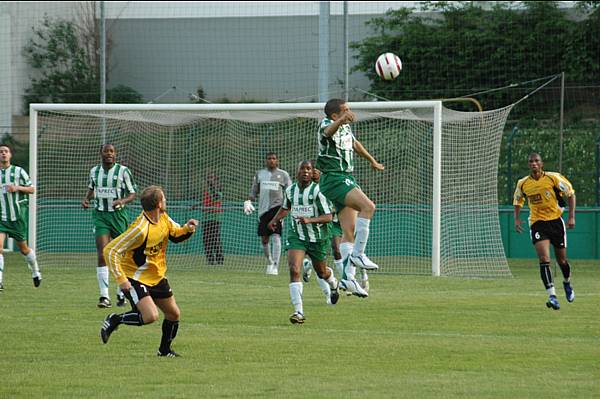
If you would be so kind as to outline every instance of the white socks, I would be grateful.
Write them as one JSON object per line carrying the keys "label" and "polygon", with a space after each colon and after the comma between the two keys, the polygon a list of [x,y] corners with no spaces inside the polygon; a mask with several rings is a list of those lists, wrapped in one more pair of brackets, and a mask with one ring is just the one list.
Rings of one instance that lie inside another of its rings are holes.
{"label": "white socks", "polygon": [[336,260],[334,258],[334,261],[336,272],[340,279],[342,278],[343,272],[343,263],[342,259]]}
{"label": "white socks", "polygon": [[269,243],[265,243],[267,244],[263,244],[263,251],[269,265],[271,265],[273,264],[273,260],[271,256],[271,253]]}
{"label": "white socks", "polygon": [[[34,250],[32,250],[26,255],[24,255],[29,269],[32,273],[32,277],[40,277],[41,279],[41,274],[39,270],[39,267],[37,263],[36,256]],[[3,254],[0,254],[0,284],[3,280],[4,260]]]}
{"label": "white socks", "polygon": [[281,236],[278,234],[273,234],[271,237],[272,255],[272,259],[274,266],[274,267],[277,271],[279,265],[281,254]]}
{"label": "white socks", "polygon": [[317,274],[317,281],[319,285],[327,300],[327,303],[330,304],[331,290],[337,288],[338,282],[332,269],[328,267],[326,268],[330,271],[330,276],[326,279],[321,279]]}
{"label": "white socks", "polygon": [[345,263],[344,271],[340,278],[348,280],[355,280],[355,275],[356,269],[348,259],[351,252],[352,254],[354,244],[349,242],[342,242],[339,247],[342,259]]}
{"label": "white socks", "polygon": [[362,270],[362,281],[363,283],[367,281],[368,281],[369,277],[368,278],[367,270],[363,269]]}
{"label": "white socks", "polygon": [[109,298],[109,271],[107,266],[99,266],[101,267],[97,267],[97,275],[98,283],[100,291],[100,296],[102,297]]}
{"label": "white socks", "polygon": [[326,268],[330,271],[330,275],[326,280],[331,289],[337,288],[336,287],[338,282],[332,269],[328,267]]}
{"label": "white socks", "polygon": [[326,298],[329,298],[331,295],[331,290],[330,285],[326,280],[322,279],[317,276],[317,281],[320,287]]}
{"label": "white socks", "polygon": [[269,243],[263,244],[263,249],[264,255],[268,261],[269,264],[273,264],[277,267],[279,263],[281,255],[281,236],[278,234],[272,234],[270,238],[271,244],[270,246]]}
{"label": "white socks", "polygon": [[36,255],[33,249],[25,256],[29,268],[32,273],[32,276],[35,277],[39,276],[39,269],[36,258]]}
{"label": "white socks", "polygon": [[293,282],[289,284],[291,302],[294,306],[294,310],[303,314],[303,307],[302,298],[303,286],[302,282]]}
{"label": "white socks", "polygon": [[352,253],[353,256],[359,256],[364,254],[369,234],[370,219],[367,219],[359,217],[356,222],[355,229],[355,238],[354,247]]}

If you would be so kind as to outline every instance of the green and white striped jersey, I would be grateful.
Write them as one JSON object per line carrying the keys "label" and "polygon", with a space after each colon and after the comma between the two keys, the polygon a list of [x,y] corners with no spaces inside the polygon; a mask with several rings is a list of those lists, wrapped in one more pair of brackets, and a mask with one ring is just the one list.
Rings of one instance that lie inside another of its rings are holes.
{"label": "green and white striped jersey", "polygon": [[113,201],[119,199],[123,198],[132,193],[136,192],[136,186],[129,168],[118,163],[115,163],[112,168],[107,171],[100,164],[92,168],[90,172],[88,188],[94,191],[96,204],[94,208],[98,211],[103,211],[114,212]]}
{"label": "green and white striped jersey", "polygon": [[8,185],[31,186],[32,184],[26,171],[22,167],[12,165],[5,169],[0,169],[0,182],[1,194],[0,198],[1,218],[2,221],[16,221],[20,216],[21,209],[20,205],[27,200],[27,194],[20,192],[8,192],[7,187]]}
{"label": "green and white striped jersey", "polygon": [[296,182],[286,189],[284,201],[282,208],[290,210],[292,219],[288,233],[297,236],[301,241],[317,242],[329,238],[330,234],[328,224],[318,223],[302,224],[295,220],[299,217],[316,217],[333,213],[333,205],[321,192],[318,184],[311,182],[311,184],[303,189]]}
{"label": "green and white striped jersey", "polygon": [[335,121],[326,118],[321,121],[318,132],[319,152],[316,167],[324,173],[333,172],[342,172],[349,173],[353,172],[354,166],[354,154],[353,145],[355,138],[352,132],[349,124],[342,124],[335,133],[330,137],[325,137],[325,129]]}

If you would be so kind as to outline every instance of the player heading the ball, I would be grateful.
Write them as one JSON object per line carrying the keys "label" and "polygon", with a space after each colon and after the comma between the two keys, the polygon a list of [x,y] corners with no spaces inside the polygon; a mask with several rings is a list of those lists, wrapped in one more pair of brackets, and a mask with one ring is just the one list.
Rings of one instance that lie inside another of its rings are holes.
{"label": "player heading the ball", "polygon": [[365,249],[369,234],[370,222],[375,212],[375,205],[361,189],[352,174],[354,170],[354,152],[368,160],[372,168],[378,171],[384,171],[384,166],[376,160],[356,138],[349,124],[356,121],[356,116],[351,112],[347,103],[341,99],[331,99],[326,104],[324,109],[326,116],[321,122],[318,130],[319,152],[317,160],[317,168],[323,172],[319,184],[322,192],[334,205],[337,210],[342,232],[342,241],[340,245],[340,250],[344,264],[344,272],[341,279],[341,286],[348,291],[364,297],[369,296],[355,280],[355,266],[369,270],[377,270],[378,266],[365,255]]}

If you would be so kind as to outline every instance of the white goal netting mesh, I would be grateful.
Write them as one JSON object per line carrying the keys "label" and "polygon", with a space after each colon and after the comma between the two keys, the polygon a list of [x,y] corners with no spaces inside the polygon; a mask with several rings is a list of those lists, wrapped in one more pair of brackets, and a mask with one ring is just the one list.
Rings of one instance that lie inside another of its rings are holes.
{"label": "white goal netting mesh", "polygon": [[[219,239],[209,234],[205,224],[190,241],[169,246],[169,268],[221,267],[235,270],[264,271],[266,263],[257,230],[257,215],[245,216],[243,209],[255,172],[264,167],[266,154],[273,151],[278,155],[280,168],[286,170],[294,181],[298,161],[317,157],[317,125],[323,117],[322,111],[200,111],[39,111],[37,118],[37,197],[35,207],[37,216],[35,245],[41,265],[46,268],[93,267],[97,263],[91,211],[81,208],[90,169],[100,163],[100,146],[104,142],[115,144],[118,162],[129,167],[139,190],[152,184],[165,188],[170,216],[180,224],[193,217],[202,223],[216,220],[220,226]],[[378,264],[382,273],[432,274],[433,124],[433,110],[400,109],[393,112],[353,109],[360,120],[352,126],[356,136],[376,159],[387,167],[383,173],[374,171],[364,159],[357,158],[354,175],[363,190],[377,205],[366,253]],[[499,110],[471,113],[443,110],[442,136],[441,213],[440,247],[442,275],[473,277],[502,277],[511,275],[504,253],[500,233],[497,196],[497,168],[502,131],[511,106]],[[222,213],[204,207],[203,194],[207,189],[207,176],[215,174],[223,187]],[[205,250],[214,251],[217,242],[225,260],[222,266],[209,265]],[[142,211],[137,200],[127,207],[131,221]],[[284,251],[281,261],[282,269],[287,263]]]}

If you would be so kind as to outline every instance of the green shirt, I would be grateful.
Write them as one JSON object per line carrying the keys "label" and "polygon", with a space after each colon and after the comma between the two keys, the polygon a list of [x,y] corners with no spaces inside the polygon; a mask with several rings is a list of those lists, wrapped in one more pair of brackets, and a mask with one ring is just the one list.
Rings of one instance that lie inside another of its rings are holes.
{"label": "green shirt", "polygon": [[20,206],[22,203],[27,201],[27,194],[18,191],[16,192],[8,192],[7,187],[8,185],[31,186],[32,184],[26,171],[22,167],[12,165],[5,169],[0,169],[0,207],[1,215],[0,217],[2,221],[16,221],[20,216],[21,209]]}
{"label": "green shirt", "polygon": [[290,210],[292,219],[288,233],[295,236],[302,241],[317,242],[329,238],[329,229],[328,224],[320,223],[301,224],[296,219],[300,217],[308,217],[312,218],[333,213],[333,207],[331,203],[321,192],[318,184],[311,182],[309,186],[302,188],[296,182],[286,189],[284,201],[282,208]]}
{"label": "green shirt", "polygon": [[101,164],[94,167],[90,170],[88,188],[94,191],[96,203],[95,207],[97,211],[105,211],[114,212],[113,203],[114,200],[121,199],[132,193],[136,193],[136,187],[130,169],[116,162],[108,171],[103,168]]}
{"label": "green shirt", "polygon": [[354,166],[354,154],[353,145],[355,138],[352,132],[349,124],[342,124],[332,136],[326,138],[325,133],[326,128],[334,122],[332,119],[326,118],[321,121],[318,132],[319,150],[316,167],[324,173],[333,172],[342,172],[349,173],[353,172]]}

